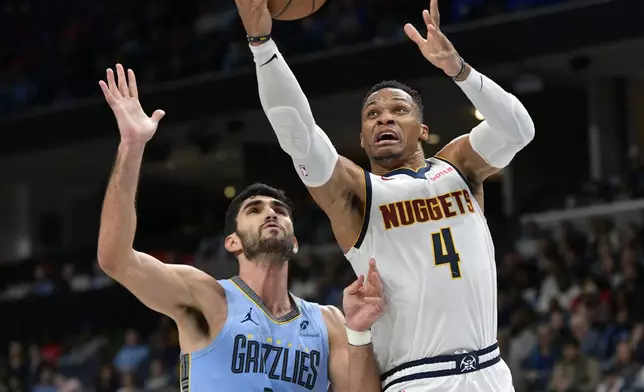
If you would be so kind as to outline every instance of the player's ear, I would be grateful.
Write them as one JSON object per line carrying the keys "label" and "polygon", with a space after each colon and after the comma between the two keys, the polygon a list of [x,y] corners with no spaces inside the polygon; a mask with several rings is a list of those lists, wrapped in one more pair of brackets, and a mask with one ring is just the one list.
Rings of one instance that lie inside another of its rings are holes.
{"label": "player's ear", "polygon": [[242,251],[243,249],[240,238],[238,237],[236,233],[233,233],[226,237],[225,240],[224,244],[227,251],[231,253],[236,253]]}
{"label": "player's ear", "polygon": [[421,130],[419,138],[420,140],[425,141],[428,139],[429,132],[429,128],[425,124],[421,124]]}
{"label": "player's ear", "polygon": [[293,237],[293,253],[294,255],[298,253],[299,249],[299,244],[297,239],[295,238],[297,237]]}
{"label": "player's ear", "polygon": [[360,144],[361,148],[365,149],[364,148],[364,141],[363,134],[361,131],[360,136]]}

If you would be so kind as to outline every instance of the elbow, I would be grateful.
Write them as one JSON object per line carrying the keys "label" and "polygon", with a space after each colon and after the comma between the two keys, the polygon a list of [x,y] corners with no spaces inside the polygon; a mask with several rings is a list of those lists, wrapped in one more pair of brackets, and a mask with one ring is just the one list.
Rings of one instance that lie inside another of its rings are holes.
{"label": "elbow", "polygon": [[533,121],[529,115],[527,115],[525,121],[522,125],[522,140],[524,144],[525,145],[529,144],[534,138],[535,134],[535,126]]}
{"label": "elbow", "polygon": [[530,143],[534,139],[535,133],[535,126],[533,121],[530,115],[521,102],[514,96],[515,102],[514,109],[514,117],[516,122],[516,126],[518,131],[518,142],[524,146]]}
{"label": "elbow", "polygon": [[[128,262],[129,258],[126,252],[117,252],[111,249],[102,248],[99,244],[99,248],[97,254],[97,259],[99,266],[104,272],[110,276],[112,276],[124,267],[127,262]],[[132,256],[134,251],[130,249],[131,254]]]}
{"label": "elbow", "polygon": [[117,268],[117,262],[115,258],[108,253],[110,252],[101,251],[100,248],[97,254],[97,259],[99,266],[106,274],[111,275]]}

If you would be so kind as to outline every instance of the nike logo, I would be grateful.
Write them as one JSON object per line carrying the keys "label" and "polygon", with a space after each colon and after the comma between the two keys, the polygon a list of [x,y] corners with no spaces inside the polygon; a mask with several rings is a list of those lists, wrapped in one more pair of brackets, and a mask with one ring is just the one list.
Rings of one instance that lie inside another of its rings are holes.
{"label": "nike logo", "polygon": [[260,65],[260,67],[262,67],[268,64],[279,57],[277,55],[275,52],[270,59],[263,64]]}

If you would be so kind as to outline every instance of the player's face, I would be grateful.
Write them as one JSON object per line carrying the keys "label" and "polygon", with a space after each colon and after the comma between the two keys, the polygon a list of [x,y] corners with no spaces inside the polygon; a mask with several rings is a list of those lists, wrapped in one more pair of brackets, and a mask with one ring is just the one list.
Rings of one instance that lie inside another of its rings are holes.
{"label": "player's face", "polygon": [[410,95],[399,89],[385,88],[374,93],[367,98],[362,114],[361,144],[369,157],[376,161],[398,161],[407,159],[417,152],[419,141],[427,139],[428,134],[427,127],[421,123],[419,110]]}
{"label": "player's face", "polygon": [[281,257],[269,257],[270,260],[280,260],[284,261],[290,258],[294,253],[295,242],[292,221],[288,207],[280,201],[269,197],[257,196],[248,199],[243,203],[237,217],[237,233],[242,245],[242,251],[250,261],[261,255],[269,255]]}

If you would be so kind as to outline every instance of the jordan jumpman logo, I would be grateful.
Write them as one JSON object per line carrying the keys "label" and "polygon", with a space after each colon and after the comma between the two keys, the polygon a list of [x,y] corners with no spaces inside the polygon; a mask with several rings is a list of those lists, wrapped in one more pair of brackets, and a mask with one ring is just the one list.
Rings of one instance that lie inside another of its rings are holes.
{"label": "jordan jumpman logo", "polygon": [[258,323],[253,320],[252,320],[251,316],[252,310],[252,308],[250,308],[248,313],[247,313],[245,317],[241,322],[242,323],[249,321],[250,321],[256,325],[260,325]]}

